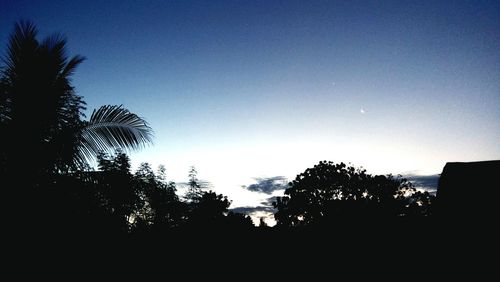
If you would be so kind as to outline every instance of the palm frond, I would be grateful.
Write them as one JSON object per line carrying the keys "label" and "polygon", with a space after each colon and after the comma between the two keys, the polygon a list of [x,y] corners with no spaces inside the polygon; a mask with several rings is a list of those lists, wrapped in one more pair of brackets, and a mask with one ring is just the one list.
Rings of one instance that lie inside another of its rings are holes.
{"label": "palm frond", "polygon": [[31,59],[38,48],[39,44],[36,38],[38,32],[36,26],[32,23],[28,21],[21,21],[15,25],[14,33],[10,36],[6,56],[1,58],[5,66],[2,70],[3,78],[13,82],[21,70],[27,67],[26,57]]}
{"label": "palm frond", "polygon": [[71,76],[75,70],[77,66],[85,60],[85,57],[77,55],[71,58],[64,68],[60,76],[65,78]]}
{"label": "palm frond", "polygon": [[57,33],[47,37],[41,44],[40,47],[40,52],[46,56],[47,61],[47,65],[50,65],[53,69],[54,73],[58,73],[64,68],[67,63],[66,45],[67,43],[66,38],[60,34]]}
{"label": "palm frond", "polygon": [[82,140],[80,148],[80,158],[93,161],[99,152],[112,152],[117,149],[132,150],[139,149],[152,142],[152,129],[145,120],[121,106],[106,105],[94,110],[88,122],[82,131]]}

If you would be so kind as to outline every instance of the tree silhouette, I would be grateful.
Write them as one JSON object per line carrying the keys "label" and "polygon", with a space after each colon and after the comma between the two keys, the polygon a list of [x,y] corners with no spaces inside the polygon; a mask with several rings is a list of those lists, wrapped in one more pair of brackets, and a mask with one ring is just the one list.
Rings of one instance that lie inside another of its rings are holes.
{"label": "tree silhouette", "polygon": [[230,202],[225,196],[216,193],[212,191],[207,192],[203,193],[191,215],[190,219],[193,221],[204,222],[210,221],[214,221],[223,217],[225,212],[227,212]]}
{"label": "tree silhouette", "polygon": [[101,153],[98,157],[99,168],[101,172],[98,179],[101,193],[103,197],[104,208],[114,217],[117,228],[127,233],[130,230],[134,212],[144,205],[143,199],[141,199],[139,191],[133,181],[133,176],[130,170],[130,160],[126,154],[118,150],[114,156],[108,156],[107,154]]}
{"label": "tree silhouette", "polygon": [[[364,220],[368,218],[387,218],[403,216],[409,213],[426,215],[427,208],[431,202],[429,194],[416,193],[416,189],[405,178],[379,175],[374,176],[367,174],[365,170],[347,165],[343,163],[337,164],[330,162],[323,161],[313,167],[300,174],[289,184],[289,188],[285,190],[285,197],[279,197],[273,204],[278,211],[274,215],[279,226],[298,226],[331,224],[337,222],[348,220]],[[412,208],[411,212],[408,207]]]}
{"label": "tree silhouette", "polygon": [[184,223],[187,211],[187,205],[181,202],[176,193],[175,182],[167,182],[165,174],[165,168],[161,165],[155,175],[150,165],[146,163],[142,163],[134,175],[136,184],[141,192],[141,196],[146,204],[136,213],[136,224],[141,225],[140,228],[152,228],[159,230],[172,227],[177,227]]}
{"label": "tree silhouette", "polygon": [[192,202],[196,202],[200,201],[200,200],[203,195],[200,182],[197,177],[198,172],[194,166],[191,166],[189,171],[188,178],[189,178],[188,185],[188,190],[185,196],[186,199]]}
{"label": "tree silhouette", "polygon": [[57,35],[51,36],[40,42],[36,39],[37,31],[34,25],[22,22],[17,24],[9,42],[7,55],[4,61],[5,65],[2,69],[1,79],[2,123],[2,153],[5,157],[7,164],[6,168],[16,172],[29,162],[32,169],[39,169],[33,173],[53,172],[59,170],[66,171],[77,154],[76,145],[79,141],[78,130],[82,125],[80,120],[85,104],[80,96],[76,95],[70,83],[70,78],[75,69],[85,58],[78,56],[68,59],[65,50],[66,43],[65,39]]}
{"label": "tree silhouette", "polygon": [[240,213],[236,213],[231,211],[227,213],[226,220],[224,227],[229,229],[236,230],[248,231],[252,228],[255,227],[251,218],[247,215]]}
{"label": "tree silhouette", "polygon": [[94,160],[99,151],[111,152],[118,148],[133,149],[151,141],[151,129],[144,120],[120,106],[104,106],[94,111],[89,121],[82,120],[85,103],[81,96],[77,95],[71,83],[71,77],[79,64],[85,60],[82,56],[67,57],[66,39],[60,35],[55,34],[41,41],[37,40],[37,29],[31,22],[21,22],[16,24],[14,32],[10,38],[0,80],[0,126],[2,133],[0,159],[3,163],[2,167],[12,173],[23,169],[26,163],[31,163],[32,175],[73,171],[84,168],[89,160]]}

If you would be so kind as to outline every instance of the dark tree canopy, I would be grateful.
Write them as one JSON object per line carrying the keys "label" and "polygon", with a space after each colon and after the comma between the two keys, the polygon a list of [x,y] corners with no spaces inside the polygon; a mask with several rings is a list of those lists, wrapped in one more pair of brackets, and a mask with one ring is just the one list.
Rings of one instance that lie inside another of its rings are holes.
{"label": "dark tree canopy", "polygon": [[[332,162],[323,161],[313,167],[300,174],[289,184],[289,188],[284,191],[286,196],[278,198],[274,205],[279,210],[274,214],[279,226],[297,226],[329,224],[342,220],[351,220],[371,218],[386,218],[410,215],[409,208],[410,206],[419,210],[426,210],[430,201],[429,194],[417,193],[410,182],[400,177],[378,175],[374,176],[367,174],[365,170],[344,164],[345,163],[336,164]],[[419,214],[416,210],[410,214]]]}
{"label": "dark tree canopy", "polygon": [[5,158],[6,164],[5,168],[12,172],[20,169],[26,163],[31,163],[32,172],[36,174],[60,171],[66,171],[74,166],[78,154],[77,145],[80,141],[80,129],[83,125],[81,119],[85,104],[81,96],[77,96],[71,83],[71,77],[77,67],[84,59],[81,55],[68,58],[66,48],[66,38],[56,34],[39,41],[37,28],[30,22],[21,22],[16,25],[13,33],[10,38],[1,75],[1,117],[2,141],[0,154]]}
{"label": "dark tree canopy", "polygon": [[159,167],[156,174],[148,163],[142,163],[135,173],[135,185],[137,185],[140,192],[140,196],[144,201],[144,205],[135,213],[135,226],[142,228],[154,227],[156,229],[162,229],[172,227],[177,227],[181,225],[185,219],[187,211],[187,205],[181,202],[176,192],[176,187],[173,181],[168,182],[166,178],[166,172],[163,166]]}

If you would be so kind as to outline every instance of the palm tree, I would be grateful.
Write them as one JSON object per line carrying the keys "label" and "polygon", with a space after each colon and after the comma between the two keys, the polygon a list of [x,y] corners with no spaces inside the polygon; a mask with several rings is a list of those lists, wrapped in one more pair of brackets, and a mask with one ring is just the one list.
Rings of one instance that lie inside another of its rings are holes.
{"label": "palm tree", "polygon": [[0,75],[0,131],[2,137],[0,141],[0,170],[4,172],[28,171],[41,174],[73,171],[84,167],[95,158],[100,151],[113,151],[118,148],[130,150],[139,148],[152,142],[152,130],[146,121],[121,106],[104,106],[94,111],[88,121],[84,120],[85,103],[81,96],[77,95],[71,83],[71,77],[78,65],[85,60],[80,56],[68,57],[66,53],[66,38],[56,34],[48,37],[41,42],[37,40],[37,29],[31,22],[21,22],[15,25],[15,29],[10,38]]}

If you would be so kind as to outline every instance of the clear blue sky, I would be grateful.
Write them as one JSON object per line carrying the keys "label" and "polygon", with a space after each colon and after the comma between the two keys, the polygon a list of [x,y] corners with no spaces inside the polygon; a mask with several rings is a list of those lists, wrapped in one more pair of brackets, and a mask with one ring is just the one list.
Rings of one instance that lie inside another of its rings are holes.
{"label": "clear blue sky", "polygon": [[155,145],[131,156],[135,164],[146,160],[155,165],[163,163],[174,180],[183,181],[187,178],[188,165],[197,165],[201,178],[212,182],[216,190],[229,195],[236,205],[250,205],[262,199],[239,186],[251,184],[254,177],[282,175],[292,177],[323,159],[363,166],[371,173],[439,173],[446,162],[500,159],[500,1],[134,1],[12,1],[0,0],[0,42],[4,49],[15,20],[30,19],[37,25],[42,36],[57,31],[68,36],[70,53],[88,57],[73,78],[77,92],[84,97],[90,109],[106,104],[121,104],[147,119],[155,130]]}

